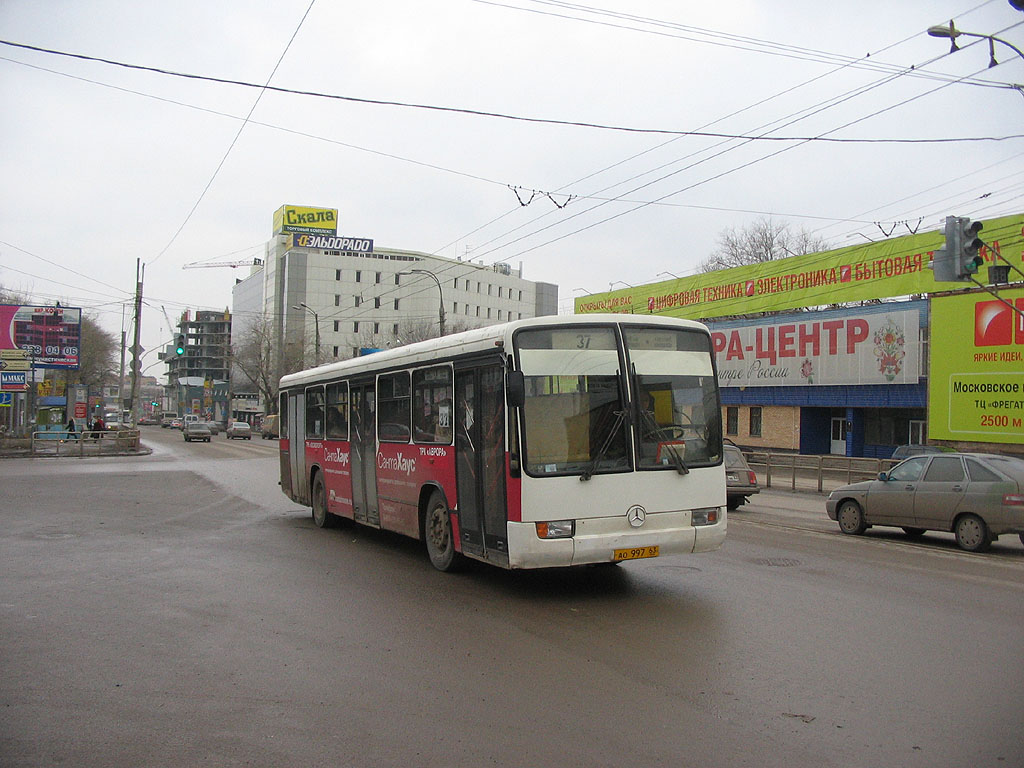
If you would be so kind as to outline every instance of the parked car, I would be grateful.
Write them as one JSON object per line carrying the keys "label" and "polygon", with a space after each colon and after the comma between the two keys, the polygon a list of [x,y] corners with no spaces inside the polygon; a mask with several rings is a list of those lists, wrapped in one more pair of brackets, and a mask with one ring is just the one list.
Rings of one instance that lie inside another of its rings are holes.
{"label": "parked car", "polygon": [[943,453],[912,457],[878,475],[878,479],[842,486],[832,491],[826,502],[827,516],[837,521],[843,533],[857,535],[874,525],[899,526],[910,536],[917,538],[929,530],[952,531],[961,549],[974,552],[985,551],[1002,533],[1018,534],[1024,544],[1024,459],[989,454]]}
{"label": "parked car", "polygon": [[912,456],[943,453],[942,449],[936,446],[923,445],[917,444],[899,445],[894,451],[890,458],[894,460],[902,460]]}
{"label": "parked car", "polygon": [[261,428],[261,435],[262,439],[275,439],[279,438],[279,416],[276,414],[272,414],[264,418]]}
{"label": "parked car", "polygon": [[226,430],[226,437],[229,439],[242,439],[251,440],[252,436],[252,431],[250,425],[245,422],[232,422]]}
{"label": "parked car", "polygon": [[184,425],[183,432],[183,437],[186,442],[198,440],[207,442],[211,441],[212,435],[208,425],[204,422],[194,421],[190,421]]}
{"label": "parked car", "polygon": [[756,475],[750,468],[740,449],[733,445],[725,444],[724,453],[726,476],[727,504],[729,510],[734,510],[748,502],[751,495],[757,494],[760,490]]}

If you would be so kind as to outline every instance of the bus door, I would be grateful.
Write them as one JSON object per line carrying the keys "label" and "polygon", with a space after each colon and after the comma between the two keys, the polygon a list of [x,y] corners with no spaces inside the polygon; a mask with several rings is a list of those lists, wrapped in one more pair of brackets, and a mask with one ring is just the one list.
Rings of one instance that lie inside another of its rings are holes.
{"label": "bus door", "polygon": [[376,465],[375,392],[373,383],[351,386],[350,395],[350,455],[354,520],[378,527],[380,523],[375,470]]}
{"label": "bus door", "polygon": [[455,375],[456,421],[456,478],[458,518],[463,551],[497,561],[507,561],[507,523],[505,463],[504,367],[497,363],[458,370]]}
{"label": "bus door", "polygon": [[291,393],[287,400],[287,435],[289,443],[290,475],[291,481],[292,497],[304,503],[310,503],[309,474],[305,466],[305,441],[304,437],[305,423],[305,395],[303,391],[299,390]]}

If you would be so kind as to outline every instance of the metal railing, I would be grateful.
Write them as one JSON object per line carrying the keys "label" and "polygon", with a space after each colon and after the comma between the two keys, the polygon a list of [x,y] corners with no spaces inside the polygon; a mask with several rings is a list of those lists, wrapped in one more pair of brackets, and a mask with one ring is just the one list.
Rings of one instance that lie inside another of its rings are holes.
{"label": "metal railing", "polygon": [[779,481],[793,489],[815,489],[819,492],[849,483],[877,478],[878,473],[887,470],[898,462],[893,460],[832,455],[804,455],[789,453],[753,450],[744,451],[744,455],[753,470],[761,476],[765,487],[770,488]]}
{"label": "metal railing", "polygon": [[140,434],[138,429],[118,429],[120,430],[99,431],[69,432],[65,430],[32,431],[29,448],[29,456],[89,456],[138,452],[140,445]]}

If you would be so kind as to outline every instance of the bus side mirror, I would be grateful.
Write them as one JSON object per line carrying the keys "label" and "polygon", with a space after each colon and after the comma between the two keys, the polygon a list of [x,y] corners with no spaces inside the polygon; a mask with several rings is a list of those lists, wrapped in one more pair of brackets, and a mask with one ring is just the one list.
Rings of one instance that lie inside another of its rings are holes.
{"label": "bus side mirror", "polygon": [[508,370],[506,373],[506,397],[507,403],[510,408],[522,407],[525,401],[525,379],[522,371],[516,370]]}

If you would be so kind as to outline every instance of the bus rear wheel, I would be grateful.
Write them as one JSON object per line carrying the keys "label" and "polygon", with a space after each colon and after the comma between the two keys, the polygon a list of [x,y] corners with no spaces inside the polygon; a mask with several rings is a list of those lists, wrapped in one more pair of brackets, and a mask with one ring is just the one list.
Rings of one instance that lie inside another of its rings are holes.
{"label": "bus rear wheel", "polygon": [[455,570],[459,563],[459,555],[455,550],[450,511],[441,493],[434,492],[429,499],[424,516],[424,535],[427,552],[433,566],[439,570],[445,572]]}
{"label": "bus rear wheel", "polygon": [[327,528],[332,527],[335,519],[327,510],[326,495],[322,475],[318,474],[314,477],[312,492],[312,517],[315,525],[320,528]]}

